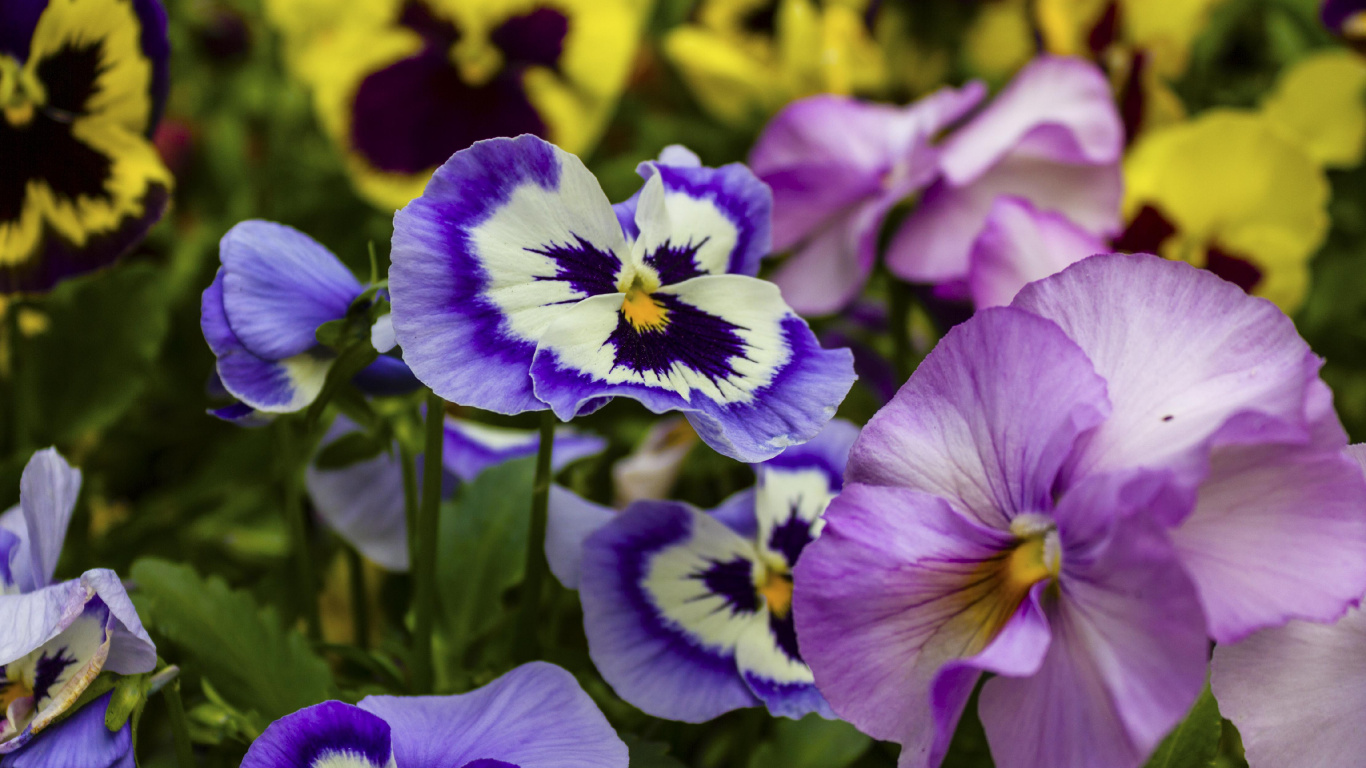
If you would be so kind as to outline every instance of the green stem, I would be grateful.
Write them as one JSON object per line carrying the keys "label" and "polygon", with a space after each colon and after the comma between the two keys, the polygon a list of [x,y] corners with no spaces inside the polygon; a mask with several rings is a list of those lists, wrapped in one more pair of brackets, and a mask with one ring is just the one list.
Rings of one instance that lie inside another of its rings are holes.
{"label": "green stem", "polygon": [[163,693],[167,701],[175,752],[179,768],[194,768],[195,765],[187,718],[180,693],[180,680],[172,680],[163,689]]}
{"label": "green stem", "polygon": [[407,446],[400,444],[400,453],[404,490],[404,509],[410,565],[416,561],[418,556],[415,548],[417,520],[419,505],[418,484],[416,470],[416,461],[413,453]]}
{"label": "green stem", "polygon": [[539,657],[538,627],[540,620],[540,600],[548,567],[544,553],[548,508],[548,499],[552,476],[551,465],[556,418],[551,410],[542,411],[539,444],[531,505],[531,514],[525,561],[525,577],[523,582],[520,612],[514,650],[517,658],[522,661],[529,661]]}
{"label": "green stem", "polygon": [[296,572],[301,605],[307,626],[308,638],[314,642],[320,642],[322,637],[318,598],[318,590],[307,533],[305,511],[302,504],[300,483],[303,463],[296,449],[295,424],[292,419],[281,419],[278,428],[282,465],[285,469],[284,483],[284,513],[291,537],[295,556]]}
{"label": "green stem", "polygon": [[348,545],[345,549],[348,565],[353,626],[353,643],[360,648],[367,651],[369,645],[369,620],[368,603],[363,561],[361,555],[355,548]]}
{"label": "green stem", "polygon": [[429,393],[427,399],[426,428],[423,461],[422,496],[416,529],[416,558],[412,564],[414,577],[414,634],[411,684],[414,694],[429,694],[433,689],[432,639],[436,597],[435,573],[442,479],[442,455],[444,439],[444,401],[434,393]]}

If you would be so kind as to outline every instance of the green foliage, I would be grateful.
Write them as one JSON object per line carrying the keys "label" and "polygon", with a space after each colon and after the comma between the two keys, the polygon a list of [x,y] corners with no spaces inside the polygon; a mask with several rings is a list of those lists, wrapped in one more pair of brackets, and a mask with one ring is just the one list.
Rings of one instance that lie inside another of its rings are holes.
{"label": "green foliage", "polygon": [[872,740],[846,722],[826,720],[812,713],[800,720],[778,719],[774,725],[773,736],[758,747],[750,757],[748,768],[843,768],[851,764],[870,748]]}
{"label": "green foliage", "polygon": [[1164,739],[1147,763],[1145,768],[1208,768],[1213,764],[1218,753],[1222,731],[1222,721],[1217,704],[1207,684],[1185,719]]}
{"label": "green foliage", "polygon": [[232,590],[221,578],[202,579],[191,567],[145,558],[134,565],[130,574],[139,585],[136,602],[141,617],[159,637],[174,643],[183,658],[218,689],[226,702],[243,711],[256,712],[268,722],[306,706],[341,696],[326,663],[310,649],[302,634],[282,627],[272,608],[262,609],[248,593]]}

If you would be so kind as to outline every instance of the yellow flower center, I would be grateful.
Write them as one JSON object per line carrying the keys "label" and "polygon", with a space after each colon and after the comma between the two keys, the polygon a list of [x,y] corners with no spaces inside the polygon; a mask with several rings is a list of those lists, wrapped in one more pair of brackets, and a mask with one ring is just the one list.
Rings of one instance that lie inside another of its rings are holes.
{"label": "yellow flower center", "polygon": [[1010,621],[1035,584],[1056,579],[1061,570],[1061,554],[1057,533],[1050,519],[1042,515],[1024,514],[1012,520],[1011,531],[1016,537],[1015,545],[997,555],[978,564],[965,574],[967,584],[955,593],[955,601],[962,600],[956,614],[965,625],[963,630],[969,639],[962,652],[963,656],[975,655],[983,650]]}
{"label": "yellow flower center", "polygon": [[22,67],[16,59],[8,56],[0,55],[0,110],[9,124],[16,127],[28,124],[38,109],[46,103],[46,90],[32,72]]}
{"label": "yellow flower center", "polygon": [[793,589],[793,582],[790,572],[769,567],[765,569],[764,581],[758,587],[758,592],[764,599],[771,613],[778,618],[786,618],[791,608]]}
{"label": "yellow flower center", "polygon": [[33,696],[33,690],[21,679],[7,680],[0,676],[0,720],[5,719],[10,706],[16,701],[24,698]]}
{"label": "yellow flower center", "polygon": [[622,313],[637,332],[660,332],[668,325],[668,311],[659,299],[655,298],[640,276],[636,276],[625,291],[625,298],[621,307]]}

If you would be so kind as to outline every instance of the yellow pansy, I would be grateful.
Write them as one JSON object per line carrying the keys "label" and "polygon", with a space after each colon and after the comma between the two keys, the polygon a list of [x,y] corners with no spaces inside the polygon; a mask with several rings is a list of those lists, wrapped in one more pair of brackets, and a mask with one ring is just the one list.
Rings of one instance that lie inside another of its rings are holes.
{"label": "yellow pansy", "polygon": [[883,53],[873,38],[866,0],[701,0],[693,21],[670,32],[663,42],[664,51],[701,105],[721,121],[742,126],[757,124],[792,100],[819,93],[877,94],[888,86],[888,69]]}
{"label": "yellow pansy", "polygon": [[1031,59],[1036,53],[1034,31],[1031,25],[1027,0],[1002,0],[984,4],[970,28],[964,41],[964,51],[968,66],[973,73],[995,83],[1006,80]]}
{"label": "yellow pansy", "polygon": [[1207,268],[1292,312],[1302,303],[1309,281],[1308,261],[1325,239],[1329,224],[1326,208],[1330,193],[1328,181],[1315,160],[1296,144],[1286,139],[1266,118],[1255,112],[1220,109],[1207,111],[1191,121],[1156,130],[1141,138],[1125,161],[1126,193],[1124,209],[1130,227],[1115,245],[1122,250],[1147,251]]}
{"label": "yellow pansy", "polygon": [[1273,127],[1286,138],[1298,144],[1316,161],[1327,167],[1353,167],[1361,162],[1366,142],[1366,63],[1359,55],[1343,50],[1333,49],[1316,53],[1298,62],[1282,74],[1273,91],[1263,100],[1262,111]]}
{"label": "yellow pansy", "polygon": [[271,0],[268,15],[285,33],[290,66],[313,91],[315,106],[326,133],[340,146],[357,190],[380,208],[399,208],[422,191],[431,172],[455,152],[485,138],[534,133],[578,155],[589,152],[598,140],[625,84],[651,0],[359,0],[331,13],[320,11],[318,0]]}

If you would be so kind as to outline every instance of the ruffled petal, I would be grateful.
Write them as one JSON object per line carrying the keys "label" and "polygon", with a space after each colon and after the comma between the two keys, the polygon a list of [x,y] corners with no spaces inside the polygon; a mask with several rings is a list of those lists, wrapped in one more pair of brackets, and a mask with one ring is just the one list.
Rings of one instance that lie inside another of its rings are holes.
{"label": "ruffled petal", "polygon": [[638,502],[590,536],[584,546],[579,586],[589,650],[597,668],[620,697],[653,716],[698,723],[738,708],[759,703],[741,678],[736,665],[736,648],[745,632],[766,620],[756,588],[757,555],[750,543],[708,515],[677,502]]}
{"label": "ruffled petal", "polygon": [[217,372],[224,387],[232,395],[257,410],[269,413],[286,413],[301,410],[313,401],[320,392],[333,361],[307,352],[279,361],[266,360],[251,353],[236,336],[228,322],[223,303],[225,271],[220,269],[213,283],[204,291],[201,312],[201,326],[207,342],[217,358]]}
{"label": "ruffled petal", "polygon": [[1335,620],[1366,591],[1366,514],[1366,480],[1357,462],[1336,452],[1308,450],[1295,444],[1262,446],[1230,446],[1213,452],[1209,476],[1200,486],[1195,510],[1171,534],[1180,558],[1199,589],[1211,636],[1220,643],[1234,642],[1258,628],[1281,624],[1290,618],[1324,621]]}
{"label": "ruffled petal", "polygon": [[1360,713],[1366,709],[1366,612],[1357,607],[1332,626],[1299,621],[1257,632],[1237,644],[1219,644],[1214,651],[1211,684],[1222,714],[1237,726],[1248,761],[1253,768],[1273,768],[1296,765],[1331,766],[1354,766],[1366,750],[1366,732],[1361,728]]}
{"label": "ruffled petal", "polygon": [[998,197],[992,205],[984,227],[973,246],[968,280],[973,302],[977,308],[1008,305],[1021,288],[1028,283],[1049,276],[1086,257],[1110,250],[1103,239],[1079,227],[1061,214],[1040,212],[1028,200],[1012,197]]}
{"label": "ruffled petal", "polygon": [[1319,363],[1288,318],[1269,302],[1249,297],[1236,286],[1191,266],[1146,255],[1108,254],[1085,259],[1061,273],[1026,286],[1011,305],[1054,321],[1084,350],[1105,382],[1114,411],[1084,442],[1071,468],[1072,476],[1136,466],[1172,469],[1191,488],[1203,474],[1207,445],[1216,435],[1223,441],[1305,438]]}
{"label": "ruffled petal", "polygon": [[424,193],[396,215],[390,276],[395,334],[407,362],[418,378],[447,400],[505,414],[545,408],[534,396],[528,373],[537,344],[548,327],[585,297],[614,292],[625,252],[625,240],[612,208],[597,182],[577,158],[531,135],[512,139],[488,139],[459,152],[436,172]]}
{"label": "ruffled petal", "polygon": [[274,722],[253,742],[241,764],[241,768],[372,768],[396,768],[389,724],[379,717],[358,707],[338,701],[327,701],[298,711]]}
{"label": "ruffled petal", "polygon": [[851,451],[847,479],[852,482],[905,486],[942,497],[987,525],[1003,530],[1017,513],[1051,510],[1056,479],[1080,435],[1102,423],[1110,411],[1105,382],[1095,372],[1085,354],[1054,324],[1007,307],[982,311],[947,334],[891,402],[872,418]]}
{"label": "ruffled petal", "polygon": [[358,706],[384,719],[392,729],[394,752],[399,768],[446,768],[473,765],[511,765],[520,768],[627,768],[628,749],[572,675],[551,663],[532,662],[516,668],[483,687],[462,695],[413,697],[367,696]]}
{"label": "ruffled petal", "polygon": [[240,342],[252,355],[269,360],[283,360],[306,352],[318,346],[315,334],[319,324],[344,317],[352,300],[362,292],[362,286],[331,252],[297,229],[267,221],[253,220],[236,224],[223,238],[220,245],[223,305],[230,326]]}
{"label": "ruffled petal", "polygon": [[813,438],[833,414],[853,382],[852,357],[847,350],[822,350],[806,323],[790,313],[773,284],[740,275],[708,275],[658,289],[645,300],[655,302],[661,318],[656,325],[638,329],[623,309],[623,294],[600,295],[580,302],[544,334],[532,368],[537,396],[552,407],[562,420],[569,420],[599,399],[610,396],[631,396],[653,411],[683,410],[702,438],[717,451],[742,461],[768,460],[786,446]]}

